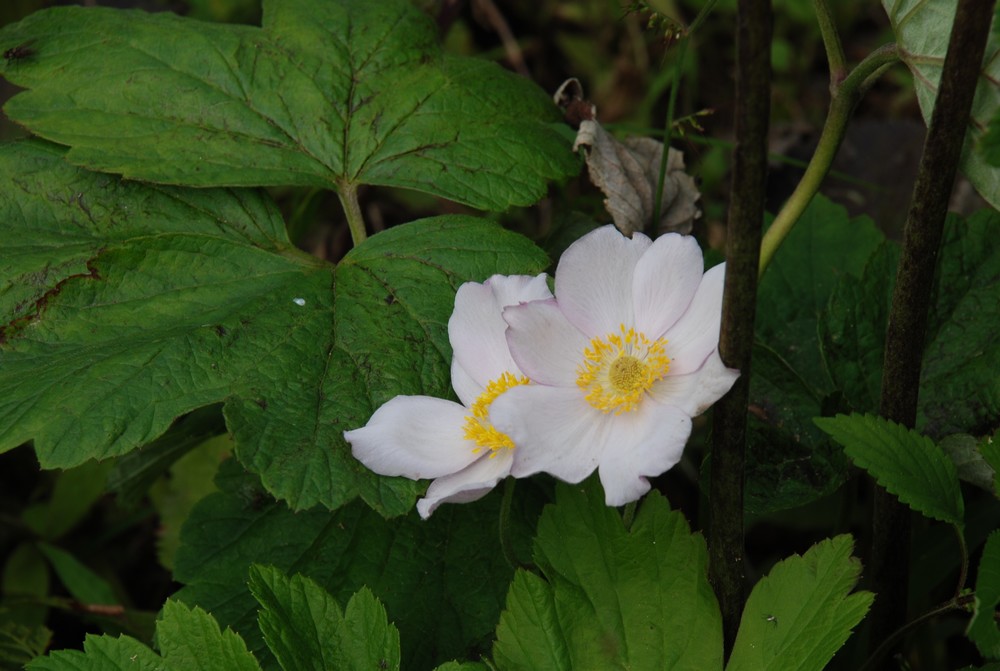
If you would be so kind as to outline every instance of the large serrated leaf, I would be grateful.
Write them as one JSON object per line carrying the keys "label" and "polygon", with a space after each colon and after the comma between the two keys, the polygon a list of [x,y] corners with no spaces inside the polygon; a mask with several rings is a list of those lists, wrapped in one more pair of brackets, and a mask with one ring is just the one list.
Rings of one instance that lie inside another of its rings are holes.
{"label": "large serrated leaf", "polygon": [[681,513],[670,510],[666,500],[655,492],[646,497],[630,529],[626,530],[618,513],[605,505],[603,493],[596,486],[587,491],[580,487],[559,486],[556,505],[546,508],[539,523],[534,557],[545,578],[520,572],[508,595],[506,607],[497,630],[494,658],[498,669],[513,671],[604,671],[608,669],[648,669],[708,671],[722,667],[721,615],[706,576],[707,552],[703,539],[691,533]]}
{"label": "large serrated leaf", "polygon": [[[899,48],[901,57],[912,72],[918,101],[925,121],[929,120],[936,96],[958,0],[882,0],[882,4],[889,17]],[[973,147],[981,141],[990,121],[1000,109],[1000,88],[996,84],[1000,76],[1000,34],[994,31],[989,39],[975,95],[961,166],[962,170],[983,198],[994,207],[1000,207],[1000,167],[990,164],[980,151],[973,151]]]}
{"label": "large serrated leaf", "polygon": [[376,477],[353,460],[341,432],[364,424],[377,406],[399,393],[449,394],[450,347],[445,329],[456,289],[464,280],[482,280],[495,273],[538,273],[549,261],[529,240],[467,215],[436,217],[387,230],[352,250],[336,268],[296,250],[287,239],[278,213],[264,195],[244,190],[194,190],[146,186],[70,167],[53,147],[33,142],[0,147],[0,168],[17,177],[0,185],[0,229],[6,237],[0,270],[0,452],[32,439],[43,468],[66,467],[127,452],[160,436],[180,414],[223,401],[239,459],[261,474],[267,489],[300,509],[320,503],[333,509],[358,496],[389,516],[409,510],[419,485],[407,480]]}
{"label": "large serrated leaf", "polygon": [[815,419],[816,424],[844,447],[846,453],[856,465],[866,470],[883,487],[913,509],[929,517],[953,524],[960,527],[964,524],[964,506],[956,466],[941,449],[925,436],[881,417],[855,414]]}
{"label": "large serrated leaf", "polygon": [[[501,550],[497,529],[499,496],[492,495],[474,504],[443,506],[425,523],[415,513],[388,521],[357,501],[332,513],[321,509],[294,512],[260,494],[259,483],[230,461],[224,464],[216,481],[222,491],[208,496],[195,507],[182,532],[182,544],[176,560],[175,579],[186,585],[176,596],[211,611],[220,622],[238,630],[266,669],[278,668],[267,651],[257,624],[258,606],[245,586],[250,565],[263,559],[282,571],[299,573],[315,581],[341,604],[365,585],[380,599],[400,633],[404,668],[427,669],[453,659],[475,659],[487,651],[512,572]],[[531,497],[521,496],[517,508]]]}
{"label": "large serrated leaf", "polygon": [[820,671],[847,640],[852,630],[866,614],[874,598],[870,592],[850,593],[860,578],[861,563],[851,556],[853,545],[851,537],[845,535],[823,541],[813,547],[802,556],[793,556],[778,563],[753,589],[744,609],[736,641],[726,671]]}
{"label": "large serrated leaf", "polygon": [[330,188],[364,183],[413,188],[484,209],[499,210],[533,203],[544,195],[547,182],[576,172],[579,164],[566,138],[553,127],[560,117],[548,96],[530,82],[483,60],[441,54],[433,22],[405,0],[314,2],[306,0],[264,0],[263,28],[205,23],[163,13],[68,7],[38,12],[0,31],[0,51],[30,43],[30,57],[0,61],[0,71],[12,82],[28,89],[6,104],[7,115],[43,137],[72,147],[67,159],[90,168],[161,183],[200,186],[306,185]]}

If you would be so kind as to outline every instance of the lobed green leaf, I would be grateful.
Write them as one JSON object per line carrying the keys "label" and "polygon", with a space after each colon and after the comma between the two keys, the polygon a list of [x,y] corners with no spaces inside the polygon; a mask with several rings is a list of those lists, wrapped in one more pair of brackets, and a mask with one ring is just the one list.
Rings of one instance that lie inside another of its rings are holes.
{"label": "lobed green leaf", "polygon": [[852,414],[814,420],[819,427],[844,447],[845,452],[854,463],[867,471],[883,487],[911,508],[929,517],[962,527],[964,523],[964,506],[956,466],[939,447],[927,437],[878,416]]}
{"label": "lobed green leaf", "polygon": [[4,106],[8,116],[40,136],[71,147],[67,158],[78,165],[157,183],[202,186],[302,185],[329,188],[366,184],[413,188],[483,209],[504,210],[513,205],[530,205],[544,195],[548,182],[575,173],[580,167],[567,139],[555,129],[560,115],[548,96],[529,81],[483,60],[442,54],[432,20],[405,0],[314,2],[307,0],[264,0],[262,28],[201,22],[166,13],[71,7],[43,10],[0,30],[0,51],[30,43],[30,56],[0,62],[0,73],[26,90]]}
{"label": "lobed green leaf", "polygon": [[848,639],[852,630],[865,616],[874,598],[870,592],[850,593],[860,578],[861,563],[851,555],[853,542],[850,536],[843,535],[818,543],[803,555],[790,557],[778,563],[754,587],[745,606],[735,644],[726,671],[783,671],[790,668],[799,671],[821,670]]}
{"label": "lobed green leaf", "polygon": [[722,668],[721,616],[706,575],[707,553],[703,539],[691,533],[681,513],[670,510],[666,500],[655,492],[645,498],[631,528],[627,531],[617,511],[606,506],[600,488],[558,486],[556,503],[546,508],[539,522],[535,548],[535,561],[545,578],[520,571],[511,587],[498,629],[493,658],[498,668],[522,671],[636,668],[709,671]]}

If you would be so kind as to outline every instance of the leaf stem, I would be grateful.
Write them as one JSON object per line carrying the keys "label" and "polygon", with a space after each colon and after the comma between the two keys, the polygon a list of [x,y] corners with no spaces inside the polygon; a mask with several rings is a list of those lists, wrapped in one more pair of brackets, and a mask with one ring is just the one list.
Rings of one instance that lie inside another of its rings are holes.
{"label": "leaf stem", "polygon": [[665,179],[668,167],[669,153],[676,108],[677,99],[683,72],[683,68],[688,42],[693,31],[698,28],[712,11],[718,0],[707,0],[692,22],[685,30],[678,47],[678,54],[674,66],[674,75],[668,102],[668,110],[663,133],[663,151],[659,168],[658,180],[654,203],[653,219],[650,223],[651,228],[648,232],[655,235],[658,229],[662,208],[662,199]]}
{"label": "leaf stem", "polygon": [[872,75],[883,72],[887,67],[899,60],[898,49],[894,44],[888,44],[874,51],[858,64],[844,80],[834,87],[829,110],[817,147],[800,181],[764,236],[762,243],[759,270],[762,275],[782,242],[814,197],[831,166],[843,139],[853,110],[864,93],[873,82]]}
{"label": "leaf stem", "polygon": [[955,595],[956,599],[960,597],[961,593],[964,588],[968,573],[969,561],[968,549],[962,528],[958,525],[953,524],[952,527],[956,534],[959,546],[960,554],[960,561],[959,578],[957,583]]}
{"label": "leaf stem", "polygon": [[956,597],[931,609],[898,629],[883,640],[858,671],[871,671],[877,668],[879,663],[899,640],[906,634],[915,628],[939,615],[955,610],[963,609]]}
{"label": "leaf stem", "polygon": [[744,513],[745,443],[761,232],[764,216],[764,200],[767,166],[767,141],[770,112],[770,82],[771,0],[739,0],[737,8],[735,128],[736,146],[734,151],[731,196],[727,218],[726,269],[719,350],[725,365],[740,370],[741,374],[734,386],[715,406],[713,413],[713,438],[709,501],[709,577],[720,603],[726,654],[732,650],[744,605]]}
{"label": "leaf stem", "polygon": [[841,42],[831,10],[826,0],[813,0],[814,8],[826,52],[830,73],[830,86],[831,94],[835,94],[837,86],[843,81],[847,74],[846,60]]}
{"label": "leaf stem", "polygon": [[[959,0],[941,75],[940,85],[928,128],[908,218],[904,228],[902,248],[887,326],[879,414],[911,429],[915,424],[929,303],[949,199],[954,183],[991,22],[994,2],[981,0]],[[876,486],[873,510],[873,537],[870,566],[874,590],[878,595],[872,609],[870,639],[873,643],[884,639],[905,620],[909,569],[909,511],[891,495]]]}
{"label": "leaf stem", "polygon": [[354,246],[358,246],[367,238],[365,222],[361,212],[357,194],[358,185],[347,180],[342,180],[337,183],[337,193],[345,213]]}

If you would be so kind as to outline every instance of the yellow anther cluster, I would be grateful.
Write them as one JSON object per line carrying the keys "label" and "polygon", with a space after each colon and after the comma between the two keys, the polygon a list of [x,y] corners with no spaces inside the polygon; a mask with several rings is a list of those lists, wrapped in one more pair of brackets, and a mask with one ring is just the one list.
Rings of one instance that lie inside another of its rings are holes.
{"label": "yellow anther cluster", "polygon": [[642,333],[621,324],[618,333],[612,333],[602,338],[593,338],[583,353],[583,362],[578,369],[577,385],[586,392],[586,400],[594,407],[606,413],[620,414],[634,410],[653,383],[665,376],[669,369],[670,360],[665,353],[666,339],[651,341]]}
{"label": "yellow anther cluster", "polygon": [[507,435],[497,430],[489,421],[489,407],[497,397],[512,387],[529,383],[528,377],[522,376],[517,376],[505,371],[498,379],[489,382],[484,391],[470,407],[470,415],[465,419],[464,437],[475,442],[477,446],[472,452],[477,453],[484,449],[492,450],[491,458],[495,456],[499,449],[514,449],[514,443]]}

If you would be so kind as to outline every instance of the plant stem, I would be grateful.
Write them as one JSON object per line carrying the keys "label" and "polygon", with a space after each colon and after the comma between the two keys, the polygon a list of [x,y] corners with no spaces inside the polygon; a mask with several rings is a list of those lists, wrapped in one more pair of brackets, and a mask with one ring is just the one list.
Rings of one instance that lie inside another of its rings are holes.
{"label": "plant stem", "polygon": [[764,215],[764,200],[767,166],[767,141],[770,110],[770,64],[771,0],[739,0],[736,38],[737,56],[735,118],[736,147],[733,158],[732,194],[728,212],[726,251],[727,261],[719,350],[725,365],[741,370],[741,375],[732,389],[714,407],[709,522],[709,575],[721,606],[726,655],[732,650],[744,603],[744,579],[743,504],[746,424],[756,299],[757,269]]}
{"label": "plant stem", "polygon": [[837,88],[847,75],[846,59],[832,13],[826,0],[813,0],[814,8],[826,52],[830,74],[830,86],[831,94],[835,94]]}
{"label": "plant stem", "polygon": [[[859,671],[870,671],[876,668],[878,664],[898,641],[907,633],[922,624],[937,616],[962,607],[956,599],[951,599],[943,604],[931,609],[895,631],[886,637],[865,662]],[[891,668],[896,669],[894,664]]]}
{"label": "plant stem", "polygon": [[357,197],[357,184],[343,179],[337,183],[337,193],[345,213],[354,246],[360,245],[367,237],[365,224]]}
{"label": "plant stem", "polygon": [[800,181],[764,236],[761,247],[759,272],[763,273],[781,243],[814,197],[831,166],[845,134],[848,122],[858,101],[873,81],[871,75],[880,72],[899,59],[896,45],[889,44],[880,48],[870,54],[834,89],[828,114],[816,149]]}
{"label": "plant stem", "polygon": [[957,537],[960,553],[960,561],[959,578],[957,582],[955,595],[956,599],[960,597],[967,578],[969,562],[968,548],[964,536],[963,529],[957,525],[952,525]]}
{"label": "plant stem", "polygon": [[[880,405],[880,414],[911,429],[915,423],[928,311],[928,298],[932,293],[934,274],[948,205],[969,121],[970,112],[992,18],[993,2],[981,0],[959,0],[941,76],[941,81],[928,129],[909,214],[904,230],[902,250],[887,328]],[[871,613],[871,642],[882,641],[905,621],[909,567],[909,511],[892,496],[877,486],[873,509],[873,540],[870,565],[874,591],[878,594]]]}

